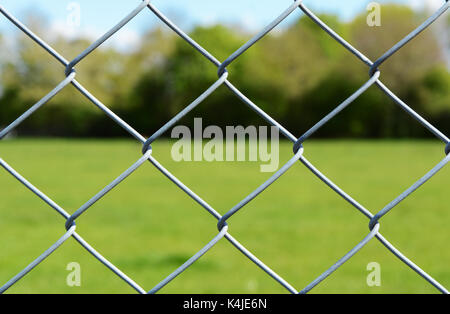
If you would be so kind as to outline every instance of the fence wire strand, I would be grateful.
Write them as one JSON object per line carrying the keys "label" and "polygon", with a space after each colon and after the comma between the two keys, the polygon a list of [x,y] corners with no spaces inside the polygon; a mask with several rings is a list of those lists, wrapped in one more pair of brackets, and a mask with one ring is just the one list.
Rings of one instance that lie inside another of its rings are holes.
{"label": "fence wire strand", "polygon": [[[240,252],[290,293],[308,293],[344,264],[375,238],[407,266],[442,293],[449,294],[448,290],[435,279],[405,256],[380,234],[381,219],[445,167],[450,161],[450,139],[416,112],[398,97],[380,80],[381,72],[379,67],[445,13],[449,7],[448,0],[427,20],[395,45],[374,62],[350,44],[319,18],[300,0],[295,1],[270,24],[227,58],[224,62],[220,62],[214,56],[188,35],[160,11],[148,0],[143,0],[133,11],[71,61],[67,60],[36,34],[0,5],[0,13],[26,35],[63,65],[66,78],[44,97],[8,126],[0,132],[1,140],[64,89],[67,85],[71,84],[105,114],[143,145],[143,156],[108,185],[71,215],[21,175],[0,157],[0,166],[65,219],[66,233],[42,254],[0,288],[0,294],[5,292],[41,263],[69,239],[73,238],[96,259],[140,294],[148,293],[91,246],[76,231],[76,220],[87,212],[93,205],[118,186],[147,161],[210,214],[217,219],[218,234],[187,261],[148,292],[150,294],[156,293],[179,276],[223,239],[227,240]],[[212,94],[223,84],[241,101],[271,125],[276,126],[283,135],[293,143],[294,157],[269,179],[222,216],[210,205],[183,183],[153,157],[151,144],[159,138],[180,120]],[[76,80],[75,66],[112,37],[146,8],[154,16],[200,53],[218,69],[218,79],[206,91],[147,139],[100,101]],[[344,191],[311,163],[305,156],[304,142],[347,107],[356,99],[366,92],[371,86],[376,86],[415,120],[445,144],[444,150],[446,157],[409,188],[377,213],[373,214]],[[230,227],[227,222],[233,216],[237,215],[243,208],[288,171],[298,161],[347,202],[369,219],[369,234],[337,262],[302,290],[298,291],[276,272],[266,265],[233,237],[229,232]],[[369,67],[369,80],[303,135],[297,138],[247,97],[229,81],[228,66],[273,30],[297,9],[308,17],[333,39]]]}

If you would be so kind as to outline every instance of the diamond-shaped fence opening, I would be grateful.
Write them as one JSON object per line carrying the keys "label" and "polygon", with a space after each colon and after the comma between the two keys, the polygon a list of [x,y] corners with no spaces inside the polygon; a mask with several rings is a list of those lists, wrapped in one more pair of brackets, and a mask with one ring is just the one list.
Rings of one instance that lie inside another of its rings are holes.
{"label": "diamond-shaped fence opening", "polygon": [[[8,126],[0,132],[0,140],[6,136],[31,115],[36,112],[70,83],[96,106],[143,145],[143,156],[71,215],[0,158],[0,165],[10,174],[62,216],[65,221],[66,231],[57,242],[18,274],[0,288],[1,293],[6,291],[42,262],[65,242],[72,237],[94,257],[139,293],[156,293],[180,275],[220,241],[225,239],[263,271],[291,293],[307,293],[319,284],[345,263],[368,243],[374,239],[380,241],[388,250],[430,284],[443,293],[449,293],[445,287],[396,249],[380,232],[380,222],[383,217],[440,171],[450,160],[450,139],[422,117],[399,98],[380,80],[380,66],[428,27],[448,10],[449,5],[448,1],[421,25],[395,45],[377,60],[372,61],[354,47],[321,20],[300,0],[295,1],[271,23],[259,33],[232,54],[223,62],[218,61],[214,56],[191,38],[153,5],[149,0],[144,0],[120,22],[71,61],[67,60],[0,5],[0,13],[63,65],[66,78],[51,91]],[[214,238],[182,265],[149,291],[145,290],[110,262],[85,241],[76,231],[76,221],[98,201],[110,192],[142,165],[146,162],[150,163],[210,214],[217,219],[218,234]],[[305,158],[303,143],[328,122],[333,119],[371,86],[376,86],[406,112],[444,143],[445,158],[409,188],[375,215],[350,196]],[[153,157],[151,145],[180,120],[223,85],[232,92],[246,105],[271,125],[278,127],[279,131],[293,143],[293,157],[269,179],[222,216],[209,204],[191,190]],[[104,43],[129,22],[144,10],[156,17],[207,59],[218,69],[218,79],[201,95],[147,139],[136,131],[132,126],[119,117],[76,80],[76,65]],[[227,221],[265,190],[299,161],[328,186],[365,216],[369,222],[369,232],[356,246],[310,284],[299,291],[295,288],[235,239],[230,233]],[[369,78],[363,85],[303,135],[296,137],[248,98],[230,81],[227,67],[297,10],[301,11],[335,40],[369,68]]]}

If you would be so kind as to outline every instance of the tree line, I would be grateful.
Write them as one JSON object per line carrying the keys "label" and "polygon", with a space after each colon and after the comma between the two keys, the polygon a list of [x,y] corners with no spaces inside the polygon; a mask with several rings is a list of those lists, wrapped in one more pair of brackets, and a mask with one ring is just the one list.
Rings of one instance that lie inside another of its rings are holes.
{"label": "tree line", "polygon": [[[363,85],[369,78],[367,67],[305,16],[281,31],[274,32],[255,45],[228,67],[230,81],[250,99],[298,137]],[[110,47],[98,49],[76,66],[77,80],[102,102],[140,132],[149,136],[199,96],[217,80],[217,68],[184,41],[167,29],[155,27],[144,35],[138,48],[132,51],[122,52]],[[391,58],[381,68],[381,80],[412,108],[446,134],[450,134],[450,76],[439,37],[445,35],[429,29]],[[60,64],[27,37],[17,36],[13,53],[0,53],[0,127],[6,126],[51,90],[64,79],[64,70]],[[359,138],[426,137],[431,135],[374,85],[314,136],[317,137],[354,137]],[[58,95],[29,118],[18,128],[17,134],[25,136],[118,137],[127,134],[76,90],[70,84]],[[365,14],[345,23],[332,15],[320,15],[337,32],[370,58],[375,60],[417,26],[424,18],[405,6],[387,5],[382,7],[382,27],[368,27]],[[202,117],[205,125],[265,125],[264,121],[242,102],[227,87],[222,86],[179,123],[190,126],[195,117]],[[216,25],[205,27],[195,27],[189,34],[222,62],[253,35],[236,27]],[[50,40],[51,45],[68,59],[73,58],[91,43],[85,39],[69,40],[59,37]],[[31,17],[28,22],[32,29],[45,38],[45,27],[40,19]]]}

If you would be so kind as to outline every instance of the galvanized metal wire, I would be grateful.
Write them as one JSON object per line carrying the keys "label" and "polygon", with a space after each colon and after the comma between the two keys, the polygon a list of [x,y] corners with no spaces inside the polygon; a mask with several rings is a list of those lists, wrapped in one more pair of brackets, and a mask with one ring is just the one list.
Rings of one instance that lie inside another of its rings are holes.
{"label": "galvanized metal wire", "polygon": [[[308,293],[356,254],[373,239],[380,241],[387,249],[407,266],[442,293],[449,294],[448,290],[435,279],[406,257],[385,238],[380,234],[380,222],[382,218],[434,176],[438,172],[450,162],[450,139],[422,117],[392,92],[380,79],[381,72],[378,68],[392,56],[445,13],[449,7],[448,1],[421,25],[390,49],[377,60],[373,62],[338,34],[318,17],[300,0],[295,1],[270,24],[225,60],[221,62],[177,26],[148,0],[144,0],[129,14],[109,31],[71,61],[67,60],[36,34],[0,5],[0,13],[24,33],[63,65],[66,77],[62,82],[8,126],[0,132],[0,139],[2,139],[70,84],[120,126],[143,145],[143,156],[116,179],[83,205],[75,213],[70,214],[11,167],[7,162],[0,158],[0,165],[10,174],[63,217],[67,231],[46,251],[0,288],[0,293],[4,293],[42,262],[69,239],[73,238],[94,257],[139,293],[156,293],[179,276],[224,238],[263,271],[291,293]],[[176,270],[148,292],[120,270],[85,241],[76,231],[76,221],[97,202],[109,193],[148,160],[151,164],[202,207],[218,221],[218,234],[207,244]],[[208,60],[218,69],[218,80],[199,97],[147,139],[100,101],[76,80],[75,66],[114,35],[118,31],[145,9],[149,11]],[[293,143],[294,156],[269,179],[244,199],[222,216],[210,205],[183,183],[153,157],[151,144],[159,138],[180,120],[223,85],[227,87],[246,105],[270,124],[277,127],[282,134]],[[445,144],[445,157],[425,175],[380,211],[374,214],[350,196],[318,169],[306,158],[303,143],[372,86],[376,86],[407,113]],[[369,219],[369,233],[352,249],[310,284],[301,290],[297,290],[276,272],[262,262],[230,234],[228,220],[233,217],[299,161],[341,197]],[[227,67],[281,23],[297,9],[308,17],[346,49],[369,67],[369,79],[356,91],[304,134],[300,137],[296,137],[248,98],[228,79]]]}

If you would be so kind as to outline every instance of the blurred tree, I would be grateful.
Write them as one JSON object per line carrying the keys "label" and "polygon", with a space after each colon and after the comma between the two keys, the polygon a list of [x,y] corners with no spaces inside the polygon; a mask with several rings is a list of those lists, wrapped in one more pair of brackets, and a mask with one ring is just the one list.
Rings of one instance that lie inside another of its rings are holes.
{"label": "blurred tree", "polygon": [[[424,78],[435,67],[445,68],[443,54],[436,37],[431,29],[427,29],[388,60],[380,68],[382,72],[381,80],[406,103],[419,113],[426,114],[429,110],[431,98],[417,95]],[[356,18],[351,24],[351,38],[356,48],[360,50],[373,60],[377,59],[395,44],[416,28],[425,18],[419,16],[407,6],[385,5],[382,8],[382,27],[369,27],[366,22],[366,16],[362,15]],[[391,105],[392,101],[388,101],[383,105],[387,106],[384,119],[385,135],[390,136],[398,135],[405,136],[423,135],[414,122],[407,117],[405,113]],[[447,102],[447,111],[449,106]]]}
{"label": "blurred tree", "polygon": [[[0,75],[4,91],[2,99],[2,107],[6,108],[0,119],[1,125],[12,121],[57,86],[64,78],[64,67],[44,50],[23,34],[17,39],[17,58],[5,65]],[[21,125],[21,132],[30,135],[85,136],[92,134],[103,135],[116,135],[123,134],[117,126],[108,120],[102,112],[76,90],[73,86],[69,85],[54,98],[40,109]],[[123,95],[129,92],[143,71],[136,71],[141,66],[135,63],[132,55],[123,54],[110,47],[103,46],[92,53],[76,66],[77,74],[76,79],[90,91],[98,99],[114,110],[122,109],[126,107],[120,100],[126,99]],[[86,39],[68,40],[62,37],[58,37],[51,40],[42,36],[61,54],[70,61],[89,46],[92,41]],[[45,34],[45,18],[30,17],[26,24],[38,34]]]}
{"label": "blurred tree", "polygon": [[[295,134],[299,136],[362,86],[368,79],[368,68],[307,17],[303,17],[283,31],[272,32],[242,55],[229,66],[229,80],[251,100]],[[150,135],[197,98],[218,79],[216,66],[171,31],[155,28],[145,33],[137,50],[123,53],[107,45],[97,49],[76,66],[77,78],[92,94],[143,134]],[[410,106],[448,134],[450,125],[450,95],[448,90],[450,75],[443,56],[441,33],[427,30],[382,65],[382,81]],[[12,58],[0,58],[0,126],[10,123],[64,79],[64,67],[31,40],[22,35],[17,40]],[[315,137],[384,137],[429,136],[430,134],[416,123],[376,87],[372,87],[316,134]],[[88,136],[120,136],[126,133],[73,87],[69,85],[56,97],[43,107],[22,125],[19,131],[26,135]],[[330,26],[374,61],[424,20],[406,6],[387,5],[382,7],[382,27],[368,27],[365,14],[345,23],[330,15],[319,16]],[[203,116],[204,123],[222,126],[260,124],[265,123],[226,87],[222,86],[180,123],[190,125],[194,117]],[[194,28],[190,35],[222,62],[254,35],[235,28],[216,25]],[[89,46],[93,39],[68,40],[62,37],[44,38],[69,61]],[[26,23],[38,34],[45,34],[45,19],[34,16]]]}
{"label": "blurred tree", "polygon": [[[132,94],[132,103],[136,102],[138,106],[135,116],[138,120],[139,112],[145,110],[145,115],[140,118],[145,126],[147,133],[152,133],[197,98],[218,79],[217,68],[198,52],[185,42],[177,38],[173,50],[165,61],[154,67],[141,79],[136,88],[137,93]],[[281,116],[283,93],[271,76],[274,70],[265,65],[262,45],[256,45],[229,66],[230,75],[229,79],[236,85],[253,101],[263,108]],[[204,117],[205,123],[224,126],[231,123],[246,124],[258,121],[258,117],[231,92],[225,87],[221,87],[198,107],[193,114]],[[222,26],[198,27],[193,30],[190,35],[215,56],[218,60],[223,61],[248,40],[248,36]]]}
{"label": "blurred tree", "polygon": [[[286,31],[278,35],[273,36],[268,39],[265,48],[267,56],[267,69],[280,69],[278,72],[279,76],[273,76],[276,80],[281,81],[285,91],[288,93],[290,98],[299,96],[312,87],[329,71],[330,67],[336,64],[344,55],[345,51],[310,19],[303,16],[300,20]],[[338,31],[345,34],[348,33],[344,25],[338,21],[336,17],[325,15],[318,16]]]}
{"label": "blurred tree", "polygon": [[[422,21],[408,6],[386,5],[382,7],[382,27],[369,27],[366,22],[366,16],[362,15],[356,18],[351,24],[351,35],[354,45],[374,61],[383,55],[389,49],[417,27]],[[431,30],[427,29],[388,60],[382,68],[384,80],[395,89],[401,91],[407,82],[412,82],[423,74],[428,69],[437,64],[442,65],[444,60],[443,55],[436,38]]]}

